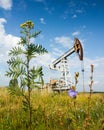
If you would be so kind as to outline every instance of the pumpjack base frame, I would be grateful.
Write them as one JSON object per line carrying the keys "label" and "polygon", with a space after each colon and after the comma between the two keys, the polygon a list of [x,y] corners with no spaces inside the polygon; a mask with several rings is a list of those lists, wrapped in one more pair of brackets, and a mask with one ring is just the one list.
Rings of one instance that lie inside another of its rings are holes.
{"label": "pumpjack base frame", "polygon": [[69,87],[65,86],[60,87],[52,88],[52,90],[57,92],[66,91],[70,90],[70,85]]}

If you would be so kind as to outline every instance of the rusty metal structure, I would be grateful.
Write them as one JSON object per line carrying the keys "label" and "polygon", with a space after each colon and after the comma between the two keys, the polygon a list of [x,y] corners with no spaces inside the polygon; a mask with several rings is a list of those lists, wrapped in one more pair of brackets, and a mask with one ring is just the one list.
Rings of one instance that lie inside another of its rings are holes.
{"label": "rusty metal structure", "polygon": [[[78,38],[76,38],[74,39],[74,43],[73,47],[66,52],[57,59],[56,60],[52,62],[52,66],[49,68],[55,70],[60,70],[61,74],[60,79],[57,81],[53,79],[50,80],[50,83],[52,86],[53,91],[62,91],[70,89],[71,83],[70,79],[71,79],[69,70],[68,65],[67,59],[70,55],[74,53],[74,52],[77,53],[78,56],[80,61],[83,61],[83,49],[81,43]],[[57,69],[57,67],[60,62],[60,65]]]}

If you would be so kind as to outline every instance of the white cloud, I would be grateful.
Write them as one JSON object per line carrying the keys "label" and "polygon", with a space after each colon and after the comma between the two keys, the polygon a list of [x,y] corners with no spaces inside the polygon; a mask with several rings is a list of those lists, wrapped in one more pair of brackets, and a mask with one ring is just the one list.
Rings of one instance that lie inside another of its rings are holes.
{"label": "white cloud", "polygon": [[76,13],[82,13],[84,12],[80,9],[76,10]]}
{"label": "white cloud", "polygon": [[62,36],[60,37],[55,37],[54,39],[56,43],[60,43],[63,47],[70,47],[70,46],[73,42],[73,41],[70,37]]}
{"label": "white cloud", "polygon": [[0,7],[6,10],[10,10],[12,6],[12,0],[0,0]]}
{"label": "white cloud", "polygon": [[19,40],[19,38],[10,34],[7,34],[5,31],[4,23],[6,23],[6,20],[4,18],[0,18],[0,62],[3,62],[7,60],[8,56],[8,52],[12,47],[16,46],[16,45]]}
{"label": "white cloud", "polygon": [[1,26],[3,22],[4,24],[6,21],[4,18],[0,18],[0,22]]}
{"label": "white cloud", "polygon": [[44,9],[50,14],[53,14],[54,10],[55,10],[54,7],[47,7],[47,5]]}
{"label": "white cloud", "polygon": [[86,58],[85,61],[86,72],[85,70],[86,73],[84,74],[89,75],[87,74],[88,72],[90,77],[90,67],[91,69],[90,65],[93,64],[94,66],[94,76],[93,74],[94,79],[93,90],[102,91],[100,90],[104,91],[104,86],[103,88],[104,84],[103,80],[104,76],[103,70],[104,66],[104,58],[102,57],[94,59],[92,59],[94,60]]}
{"label": "white cloud", "polygon": [[[94,91],[104,91],[104,86],[103,88],[104,84],[103,80],[104,76],[104,72],[103,74],[104,70],[103,72],[104,64],[104,59],[103,57],[101,58],[102,57],[98,58],[100,57],[93,59],[92,59],[85,57],[84,60],[84,80],[85,90],[88,91],[89,91],[89,87],[91,72],[91,64],[95,65],[94,66],[93,80],[94,80],[93,86],[92,86]],[[74,72],[80,72],[80,74],[78,86],[80,86],[78,89],[83,91],[83,76],[81,71],[82,69],[82,63],[78,58],[77,56],[74,57],[69,59],[70,67],[71,72],[73,76],[72,79],[74,76]]]}
{"label": "white cloud", "polygon": [[51,63],[53,59],[51,54],[49,53],[47,54],[45,54],[41,56],[39,56],[35,59],[37,64],[38,64],[48,67],[50,63]]}
{"label": "white cloud", "polygon": [[0,35],[3,35],[5,32],[4,27],[4,23],[6,23],[6,20],[4,18],[0,18]]}
{"label": "white cloud", "polygon": [[8,59],[8,51],[13,47],[17,45],[15,44],[19,41],[19,37],[14,36],[11,34],[7,34],[5,28],[4,24],[7,22],[4,18],[0,18],[0,61],[1,67],[0,72],[2,75],[0,77],[0,82],[1,80],[0,85],[7,85],[9,81],[8,80],[10,79],[4,76],[5,74],[6,69],[7,71],[7,64],[6,63]]}
{"label": "white cloud", "polygon": [[63,53],[63,51],[55,47],[52,49],[52,54],[54,57],[58,57],[62,55]]}
{"label": "white cloud", "polygon": [[76,36],[80,35],[80,32],[78,31],[76,31],[72,33],[72,36]]}
{"label": "white cloud", "polygon": [[9,49],[14,46],[16,46],[16,44],[19,40],[19,38],[10,34],[6,34],[4,26],[4,23],[6,23],[6,20],[4,18],[0,18],[0,46],[1,44],[4,49],[5,51],[5,49]]}
{"label": "white cloud", "polygon": [[43,24],[46,24],[44,18],[40,18],[40,22]]}
{"label": "white cloud", "polygon": [[75,13],[72,17],[73,19],[78,17],[77,16]]}

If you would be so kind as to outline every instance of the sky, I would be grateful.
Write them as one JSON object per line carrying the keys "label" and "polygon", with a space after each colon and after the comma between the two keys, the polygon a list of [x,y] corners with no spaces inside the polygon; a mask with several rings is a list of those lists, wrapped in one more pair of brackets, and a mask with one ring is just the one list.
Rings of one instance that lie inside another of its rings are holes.
{"label": "sky", "polygon": [[[59,78],[59,72],[54,71],[49,69],[49,65],[51,65],[53,61],[63,54],[68,50],[73,47],[74,41],[75,36],[80,40],[83,47],[84,55],[84,59],[83,63],[79,60],[78,56],[74,53],[69,57],[68,56],[68,61],[70,70],[71,78],[74,79],[74,73],[79,71],[80,75],[78,80],[77,91],[83,91],[83,87],[87,91],[89,91],[89,86],[91,73],[90,72],[92,63],[94,66],[94,71],[93,78],[94,82],[92,88],[93,86],[93,91],[104,91],[104,50],[103,52],[104,46],[104,0],[0,0],[0,86],[5,86],[9,84],[9,78],[5,76],[5,73],[8,69],[7,60],[11,57],[8,57],[8,53],[12,47],[15,47],[21,35],[20,32],[20,24],[25,22],[30,19],[35,25],[34,30],[42,30],[41,34],[34,40],[35,44],[40,44],[48,50],[48,54],[43,55],[38,57],[34,60],[32,62],[33,65],[43,66],[44,80],[46,83],[50,81],[51,78]],[[84,66],[84,86],[83,85],[82,63]]]}

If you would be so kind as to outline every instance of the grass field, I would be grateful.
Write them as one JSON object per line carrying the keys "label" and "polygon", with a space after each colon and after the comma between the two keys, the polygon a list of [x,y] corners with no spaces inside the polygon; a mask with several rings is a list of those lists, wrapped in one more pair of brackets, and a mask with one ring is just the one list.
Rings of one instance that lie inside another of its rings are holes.
{"label": "grass field", "polygon": [[[104,130],[104,94],[102,93],[96,93],[91,95],[91,97],[90,98],[89,93],[80,93],[78,94],[76,99],[74,98],[70,98],[67,93],[68,92],[59,93],[61,94],[55,93],[48,93],[45,91],[42,92],[38,91],[33,91],[31,99],[33,108],[32,115],[32,129],[35,130],[94,130]],[[28,126],[27,128],[29,122],[28,117],[28,112],[23,108],[22,101],[22,97],[14,96],[10,96],[6,88],[0,88],[0,130],[28,130]]]}

